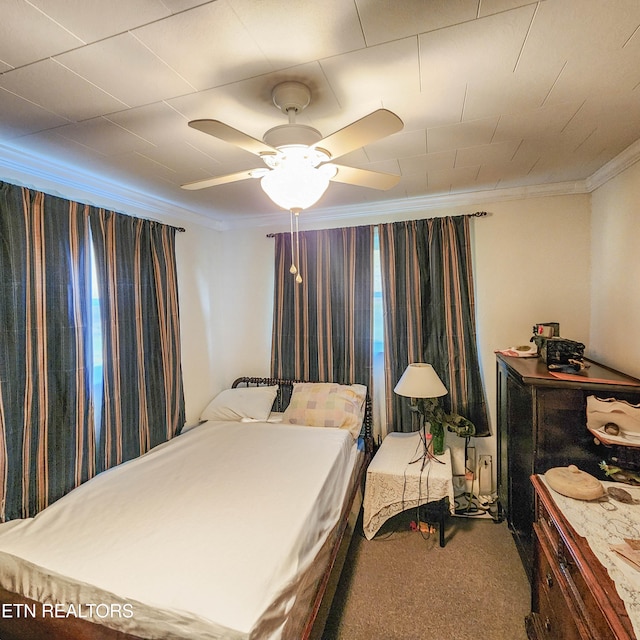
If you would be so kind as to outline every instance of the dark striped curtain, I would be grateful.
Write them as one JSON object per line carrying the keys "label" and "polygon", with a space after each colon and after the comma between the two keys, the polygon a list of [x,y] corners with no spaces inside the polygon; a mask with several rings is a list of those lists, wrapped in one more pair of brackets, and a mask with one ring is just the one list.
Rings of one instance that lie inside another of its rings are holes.
{"label": "dark striped curtain", "polygon": [[102,412],[98,451],[98,469],[102,470],[141,455],[154,446],[175,436],[184,423],[184,404],[180,358],[178,299],[175,257],[175,228],[150,221],[98,209],[92,211],[91,222],[100,292],[103,345],[103,374],[104,378]]}
{"label": "dark striped curtain", "polygon": [[[172,437],[185,422],[180,359],[174,228],[110,212],[0,182],[0,520],[30,517],[101,470],[133,457]],[[93,361],[91,291],[91,250],[97,258],[102,320],[104,380],[102,423],[96,426],[97,406],[92,387]],[[100,435],[97,448],[96,429]]]}
{"label": "dark striped curtain", "polygon": [[5,183],[0,184],[0,519],[6,520],[33,515],[94,474],[94,448],[92,406],[90,400],[91,334],[86,330],[90,309],[89,225],[87,207],[66,200]]}
{"label": "dark striped curtain", "polygon": [[291,264],[291,239],[289,234],[276,234],[275,239],[275,291],[272,345],[272,375],[276,377],[345,383],[360,383],[371,387],[372,371],[372,264],[374,228],[366,226],[326,230],[300,232],[299,272],[304,280],[299,285],[289,271]]}
{"label": "dark striped curtain", "polygon": [[412,430],[412,420],[406,399],[392,392],[409,362],[425,362],[432,364],[449,392],[440,400],[447,411],[454,411],[474,422],[477,437],[490,435],[484,390],[482,384],[476,343],[475,312],[468,216],[459,216],[384,224],[379,226],[380,253],[385,321],[385,369],[387,420],[392,430]]}

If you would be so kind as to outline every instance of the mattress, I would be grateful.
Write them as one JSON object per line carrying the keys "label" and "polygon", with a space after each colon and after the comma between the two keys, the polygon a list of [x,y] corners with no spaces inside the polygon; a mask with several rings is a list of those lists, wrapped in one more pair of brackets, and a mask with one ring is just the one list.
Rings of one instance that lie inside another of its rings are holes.
{"label": "mattress", "polygon": [[0,586],[41,603],[32,611],[23,609],[22,614],[37,617],[75,615],[145,638],[254,639],[295,637],[297,632],[284,624],[299,596],[318,572],[318,560],[337,525],[359,461],[358,449],[348,430],[267,423],[207,422],[135,459],[96,476],[32,518],[0,524]]}

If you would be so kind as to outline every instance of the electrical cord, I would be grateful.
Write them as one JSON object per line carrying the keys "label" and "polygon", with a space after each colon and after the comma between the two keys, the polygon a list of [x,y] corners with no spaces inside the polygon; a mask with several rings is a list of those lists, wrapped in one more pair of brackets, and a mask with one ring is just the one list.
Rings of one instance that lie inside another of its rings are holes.
{"label": "electrical cord", "polygon": [[[422,505],[422,483],[425,467],[427,468],[426,483],[426,488],[425,503],[429,503],[429,479],[431,468],[431,464],[433,460],[439,462],[428,449],[428,443],[423,440],[421,433],[420,444],[416,446],[416,450],[414,455],[418,455],[418,448],[422,445],[424,458],[422,462],[420,472],[418,476],[418,493],[416,511],[416,527],[423,539],[428,540],[431,535],[431,525],[425,521],[429,526],[429,530],[425,532],[420,527],[421,520],[420,515],[420,509]],[[405,502],[405,496],[407,485],[407,479],[406,472],[409,465],[406,465],[403,475],[402,509],[404,512]],[[408,464],[413,464],[420,459],[418,457]],[[426,451],[429,455],[424,455]]]}
{"label": "electrical cord", "polygon": [[[426,506],[421,504],[423,496],[422,487],[423,474],[426,466],[427,470],[426,481],[426,505],[429,501],[429,478],[433,460],[434,461],[442,464],[442,461],[435,458],[431,452],[424,458],[418,477],[418,494],[416,512],[416,516],[417,524],[416,528],[420,533],[423,539],[428,540],[432,534],[430,530],[425,532],[420,527],[420,506]],[[401,499],[401,512],[405,511],[406,505],[406,496],[408,485],[408,480],[407,473],[409,466],[417,461],[413,460],[405,466],[403,473],[403,483]],[[419,449],[424,450],[424,442],[421,437],[419,442],[416,446],[414,456],[418,456]],[[390,532],[384,539],[391,537],[394,532]],[[424,522],[427,524],[431,527],[430,523]]]}
{"label": "electrical cord", "polygon": [[[470,441],[470,437],[465,437],[464,452],[465,476],[466,481],[467,474],[471,474],[471,492],[465,492],[460,496],[456,496],[454,500],[455,504],[454,514],[458,515],[470,516],[477,515],[484,515],[484,513],[480,513],[477,502],[474,502],[473,486],[474,478],[474,470],[467,465],[468,458],[468,449]],[[463,505],[460,499],[461,497],[465,497],[465,504]]]}
{"label": "electrical cord", "polygon": [[[473,482],[472,480],[471,492],[466,492],[455,498],[455,514],[460,516],[469,517],[482,517],[488,514],[492,519],[497,520],[497,517],[495,501],[486,499],[483,503],[483,496],[477,495],[473,492]],[[481,487],[482,473],[483,469],[478,470],[478,487]],[[466,504],[463,505],[460,500],[461,496],[465,498]],[[466,442],[465,444],[465,461],[466,459]]]}
{"label": "electrical cord", "polygon": [[[416,514],[418,530],[424,540],[429,539],[431,535],[432,525],[425,521],[429,528],[424,536],[425,532],[420,527],[421,520],[420,515],[420,509],[422,505],[422,478],[425,467],[423,463],[419,476],[418,483],[418,502],[416,510]],[[425,504],[429,504],[429,478],[432,465],[430,460],[427,466],[426,487]]]}
{"label": "electrical cord", "polygon": [[[456,496],[455,501],[456,508],[455,509],[455,514],[460,516],[471,517],[484,516],[490,509],[481,505],[478,499],[473,493],[465,493],[460,496]],[[460,499],[462,497],[466,498],[466,503],[463,505]]]}
{"label": "electrical cord", "polygon": [[[405,467],[403,471],[403,484],[401,498],[401,508],[399,513],[405,512],[406,504],[405,498],[407,489],[407,471],[412,463],[408,463]],[[395,534],[392,530],[387,535],[379,536],[378,535],[379,539],[387,539],[391,538]],[[420,444],[416,445],[416,449],[413,455],[417,455],[418,451],[422,444],[422,440],[420,440]]]}

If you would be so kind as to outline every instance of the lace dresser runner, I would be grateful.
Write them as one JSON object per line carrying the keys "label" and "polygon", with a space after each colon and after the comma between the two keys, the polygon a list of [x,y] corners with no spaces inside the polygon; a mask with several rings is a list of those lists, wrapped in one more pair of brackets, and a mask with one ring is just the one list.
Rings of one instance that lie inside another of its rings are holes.
{"label": "lace dresser runner", "polygon": [[[636,636],[640,638],[640,570],[636,569],[611,549],[611,545],[620,545],[625,538],[640,539],[640,504],[626,504],[612,500],[603,503],[583,501],[563,496],[552,489],[542,475],[541,477],[553,499],[577,534],[586,539],[595,556],[606,569],[621,599],[624,603]],[[613,482],[602,482],[605,487],[621,487],[628,491],[635,499],[640,499],[640,488]]]}
{"label": "lace dresser runner", "polygon": [[405,433],[393,432],[386,436],[368,468],[364,501],[364,514],[363,525],[365,537],[370,540],[388,519],[405,510],[448,497],[451,510],[455,509],[450,450],[446,448],[444,454],[437,457],[440,462],[429,460],[422,469],[421,461],[413,463],[411,462],[422,455],[423,447],[419,432]]}

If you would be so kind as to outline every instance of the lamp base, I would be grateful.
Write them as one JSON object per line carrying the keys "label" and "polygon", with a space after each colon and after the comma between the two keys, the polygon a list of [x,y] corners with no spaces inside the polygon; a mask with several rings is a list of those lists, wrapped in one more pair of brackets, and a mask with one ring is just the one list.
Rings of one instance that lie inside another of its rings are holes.
{"label": "lamp base", "polygon": [[442,424],[430,424],[430,433],[431,437],[432,451],[435,456],[444,454],[444,445],[445,439],[444,428]]}
{"label": "lamp base", "polygon": [[431,460],[441,464],[446,464],[437,458],[433,451],[433,446],[431,433],[427,434],[424,425],[420,434],[420,435],[423,446],[423,451],[421,455],[408,463],[411,464],[415,464],[419,462],[422,464],[421,471],[425,468],[426,464]]}

